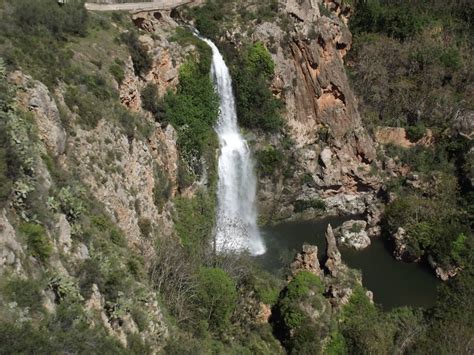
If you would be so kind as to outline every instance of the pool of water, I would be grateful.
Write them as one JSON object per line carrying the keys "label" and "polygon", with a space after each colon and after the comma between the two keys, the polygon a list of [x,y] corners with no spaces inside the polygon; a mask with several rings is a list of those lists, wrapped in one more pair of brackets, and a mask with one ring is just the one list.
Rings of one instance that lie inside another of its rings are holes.
{"label": "pool of water", "polygon": [[[381,238],[373,238],[371,246],[359,252],[349,248],[340,247],[343,261],[350,267],[361,270],[363,275],[363,285],[374,293],[374,301],[382,305],[385,310],[400,306],[429,307],[434,304],[436,297],[436,288],[439,282],[430,269],[426,266],[414,263],[406,263],[395,260]],[[257,257],[264,268],[273,273],[285,273],[296,252],[301,251],[302,245],[306,243],[318,245],[319,260],[323,259],[326,247],[325,232],[329,223],[335,228],[352,217],[330,217],[322,219],[302,222],[288,222],[272,226],[263,227],[261,231],[267,247],[267,251],[264,255]]]}

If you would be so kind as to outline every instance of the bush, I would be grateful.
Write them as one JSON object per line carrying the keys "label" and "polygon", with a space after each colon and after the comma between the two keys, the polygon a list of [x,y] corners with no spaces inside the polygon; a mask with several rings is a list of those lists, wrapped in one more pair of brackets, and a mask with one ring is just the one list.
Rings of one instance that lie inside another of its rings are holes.
{"label": "bush", "polygon": [[151,221],[149,218],[141,218],[138,220],[138,224],[140,231],[141,235],[146,238],[150,238],[153,228]]}
{"label": "bush", "polygon": [[28,249],[31,255],[43,262],[46,262],[48,258],[52,255],[53,249],[52,243],[47,235],[45,230],[43,226],[37,224],[31,223],[25,223],[20,226],[20,230],[22,234],[26,236]]}
{"label": "bush", "polygon": [[299,200],[295,201],[294,206],[294,212],[299,213],[311,208],[322,211],[325,211],[326,207],[326,203],[322,200],[318,199],[314,199],[310,200]]}
{"label": "bush", "polygon": [[139,42],[137,34],[133,31],[129,31],[121,34],[121,38],[122,42],[126,44],[129,50],[132,59],[135,75],[139,76],[143,76],[147,74],[151,68],[153,63],[152,58],[143,45]]}
{"label": "bush", "polygon": [[392,37],[402,40],[412,36],[420,31],[422,27],[422,18],[413,7],[403,8],[399,6],[391,6],[391,4],[381,4],[381,1],[375,0],[370,1],[359,1],[356,6],[355,13],[350,26],[353,33],[372,32],[382,32]]}
{"label": "bush", "polygon": [[216,203],[213,195],[209,196],[200,191],[195,197],[191,198],[180,197],[175,199],[175,208],[176,212],[174,217],[175,225],[175,229],[184,247],[188,250],[194,253],[198,252],[209,245],[210,240],[214,226],[215,216],[215,208]]}
{"label": "bush", "polygon": [[154,203],[159,212],[163,209],[164,205],[169,199],[171,196],[171,185],[169,180],[162,168],[158,166],[155,166],[154,172],[154,178],[155,182],[153,190],[153,195]]}
{"label": "bush", "polygon": [[283,154],[272,146],[270,146],[256,152],[257,167],[260,174],[264,176],[269,176],[274,174],[276,170],[280,167],[283,159]]}
{"label": "bush", "polygon": [[218,268],[210,268],[204,267],[200,269],[198,277],[198,291],[197,289],[198,303],[203,319],[207,320],[211,329],[218,330],[223,330],[228,326],[237,298],[236,285],[226,272]]}
{"label": "bush", "polygon": [[21,307],[25,308],[27,307],[34,312],[40,311],[43,309],[42,304],[42,299],[43,299],[41,291],[42,291],[41,286],[39,282],[32,279],[27,279],[13,278],[9,279],[4,287],[3,292],[9,302],[15,302]]}
{"label": "bush", "polygon": [[398,227],[402,227],[407,231],[408,240],[407,240],[409,256],[416,258],[431,255],[437,263],[447,268],[465,263],[463,260],[466,256],[463,249],[464,245],[463,238],[459,236],[469,233],[465,216],[459,205],[455,178],[444,175],[439,175],[435,186],[430,186],[430,196],[419,195],[411,191],[403,191],[401,196],[387,206],[385,213],[383,229],[391,235],[397,231]]}
{"label": "bush", "polygon": [[205,50],[200,51],[199,62],[194,59],[190,59],[180,67],[179,78],[179,82],[176,93],[168,91],[164,98],[165,113],[164,117],[164,121],[171,123],[178,131],[178,145],[187,163],[194,168],[206,147],[214,143],[215,132],[213,128],[218,116],[219,101],[210,77],[210,61],[211,55],[210,48],[206,47]]}
{"label": "bush", "polygon": [[238,117],[240,125],[249,128],[256,128],[268,131],[276,131],[280,129],[283,121],[280,114],[281,106],[281,102],[274,97],[270,89],[270,82],[272,78],[274,70],[274,64],[270,55],[262,43],[258,42],[251,46],[248,46],[242,50],[241,58],[237,59],[237,63],[232,66],[232,72]]}
{"label": "bush", "polygon": [[73,111],[77,110],[79,117],[79,123],[84,127],[90,129],[95,128],[102,117],[102,106],[98,99],[90,93],[80,88],[69,86],[65,94],[65,102],[69,109]]}
{"label": "bush", "polygon": [[146,87],[142,90],[141,94],[142,102],[142,106],[145,110],[149,111],[154,115],[156,115],[160,110],[159,104],[158,87],[157,85],[152,83],[148,83]]}
{"label": "bush", "polygon": [[324,337],[327,330],[328,314],[329,305],[322,295],[324,287],[320,278],[312,273],[307,271],[300,271],[282,292],[277,304],[274,309],[273,320],[275,332],[280,339],[287,350],[291,353],[304,353],[313,352],[317,353],[321,346],[321,341]]}
{"label": "bush", "polygon": [[14,0],[13,17],[18,27],[22,29],[25,33],[34,34],[40,33],[46,31],[53,35],[59,39],[65,40],[67,35],[80,36],[85,36],[87,32],[88,14],[83,5],[83,1],[70,1],[67,6],[58,6],[56,2],[47,0],[37,0],[33,2],[26,0]]}
{"label": "bush", "polygon": [[123,61],[119,60],[120,59],[115,59],[115,62],[110,65],[109,70],[109,71],[113,76],[119,85],[122,83],[125,77],[125,71],[123,67],[124,65]]}
{"label": "bush", "polygon": [[406,130],[406,134],[408,139],[413,142],[417,142],[419,140],[424,136],[426,132],[426,128],[421,124],[417,124],[419,125],[412,126],[408,126]]}

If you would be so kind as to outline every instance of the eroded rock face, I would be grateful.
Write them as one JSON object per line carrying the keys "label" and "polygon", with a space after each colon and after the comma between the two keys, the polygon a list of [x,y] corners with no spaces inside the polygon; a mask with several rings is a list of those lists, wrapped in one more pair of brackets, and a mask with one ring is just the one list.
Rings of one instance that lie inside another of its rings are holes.
{"label": "eroded rock face", "polygon": [[[69,146],[69,159],[64,162],[66,168],[75,170],[83,182],[87,185],[98,200],[104,203],[106,209],[112,218],[125,233],[130,246],[140,249],[146,255],[154,249],[150,246],[146,247],[146,240],[142,238],[138,223],[139,219],[148,219],[159,229],[163,236],[170,236],[172,232],[172,226],[171,213],[165,210],[159,211],[154,200],[154,189],[157,184],[169,184],[170,188],[169,192],[171,198],[176,190],[176,180],[178,156],[173,130],[169,129],[164,132],[157,124],[154,132],[148,141],[136,139],[131,141],[116,127],[105,121],[101,121],[96,128],[89,130],[78,129],[75,139]],[[161,177],[154,175],[156,166],[164,172]]]}
{"label": "eroded rock face", "polygon": [[54,99],[45,84],[33,79],[29,76],[24,74],[20,71],[15,71],[9,76],[9,81],[17,85],[27,88],[25,92],[19,95],[21,105],[33,113],[37,123],[39,137],[53,156],[57,156],[64,153],[66,145],[66,132],[62,125],[58,108]]}
{"label": "eroded rock face", "polygon": [[178,44],[167,40],[170,31],[174,31],[179,25],[170,17],[170,11],[156,11],[154,12],[141,12],[133,14],[132,19],[136,26],[149,33],[140,36],[138,41],[146,48],[153,60],[151,69],[146,75],[142,77],[135,75],[131,58],[130,57],[126,63],[125,77],[122,83],[119,83],[120,99],[123,104],[131,110],[137,112],[141,110],[141,98],[140,94],[144,87],[149,84],[153,84],[157,86],[159,96],[163,96],[168,89],[173,89],[178,84],[178,70],[187,53],[192,48],[183,48]]}
{"label": "eroded rock face", "polygon": [[367,222],[363,220],[352,220],[344,222],[340,227],[336,228],[336,237],[339,243],[346,246],[353,248],[357,250],[361,250],[369,246],[371,242],[366,230]]}
{"label": "eroded rock face", "polygon": [[294,277],[298,272],[303,271],[308,271],[320,277],[322,276],[322,272],[320,266],[318,258],[318,250],[317,246],[305,244],[301,253],[299,253],[296,255],[294,260],[290,266],[291,272]]}
{"label": "eroded rock face", "polygon": [[[287,206],[293,205],[296,200],[321,199],[327,201],[326,214],[351,213],[363,213],[367,205],[365,200],[377,190],[380,185],[380,179],[371,172],[371,163],[376,157],[374,143],[362,126],[355,98],[350,88],[345,71],[343,59],[351,44],[351,35],[341,16],[349,12],[337,1],[326,1],[326,5],[338,14],[341,18],[321,16],[318,6],[324,6],[321,1],[308,0],[298,1],[288,0],[282,8],[284,13],[292,19],[290,30],[284,31],[275,24],[263,23],[257,26],[252,38],[266,43],[270,46],[274,42],[280,43],[272,54],[275,65],[275,77],[272,88],[276,96],[280,97],[285,104],[285,119],[289,134],[294,144],[290,150],[293,175],[275,179],[270,184],[265,180],[260,183],[259,199],[262,213],[271,215],[266,217],[276,219],[286,219],[289,213]],[[347,208],[346,202],[341,200],[340,196],[350,196],[358,202]],[[339,199],[342,203],[332,202]]]}

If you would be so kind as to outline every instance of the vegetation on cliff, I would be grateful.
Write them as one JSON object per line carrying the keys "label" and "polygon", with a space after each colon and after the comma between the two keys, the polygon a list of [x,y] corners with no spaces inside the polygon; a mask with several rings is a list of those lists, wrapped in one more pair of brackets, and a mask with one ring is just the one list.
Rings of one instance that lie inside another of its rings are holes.
{"label": "vegetation on cliff", "polygon": [[[473,307],[472,296],[473,281],[472,262],[474,251],[472,233],[472,211],[473,199],[471,159],[472,139],[465,136],[470,134],[464,123],[472,119],[472,24],[473,4],[460,2],[398,2],[376,0],[355,2],[354,13],[349,25],[354,35],[353,50],[349,53],[348,68],[353,86],[360,99],[360,111],[366,125],[375,131],[377,126],[405,127],[408,140],[416,142],[432,134],[431,141],[408,148],[386,145],[383,149],[388,158],[407,168],[409,172],[387,179],[387,191],[392,196],[385,213],[383,228],[388,238],[398,232],[402,242],[392,239],[403,251],[402,257],[413,260],[429,261],[440,272],[457,270],[458,275],[440,288],[438,304],[431,312],[427,313],[418,327],[426,327],[426,331],[421,331],[413,346],[415,353],[465,353],[469,347],[466,332],[473,329],[472,317],[467,315]],[[464,310],[462,315],[454,316],[460,308]],[[402,237],[399,228],[405,233]]]}

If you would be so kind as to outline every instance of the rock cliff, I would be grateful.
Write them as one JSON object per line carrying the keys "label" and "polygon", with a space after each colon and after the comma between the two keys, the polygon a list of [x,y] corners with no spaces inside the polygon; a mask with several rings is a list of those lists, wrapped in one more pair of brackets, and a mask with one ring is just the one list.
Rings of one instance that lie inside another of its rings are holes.
{"label": "rock cliff", "polygon": [[[273,83],[273,93],[283,101],[287,135],[292,143],[287,153],[294,169],[291,175],[265,178],[261,181],[259,194],[262,213],[268,218],[275,219],[288,218],[295,215],[295,202],[322,199],[326,204],[326,211],[333,214],[363,213],[381,183],[371,170],[371,164],[375,164],[375,145],[362,125],[357,108],[357,103],[349,85],[344,66],[344,57],[351,46],[351,35],[346,24],[348,12],[346,8],[342,11],[337,2],[305,1],[288,0],[279,8],[279,15],[285,20],[283,24],[275,22],[263,22],[257,25],[252,35],[252,40],[264,42],[271,49],[278,42],[272,54],[275,65],[275,77]],[[276,146],[283,144],[281,136],[266,138]],[[306,211],[302,216],[314,216],[314,211]]]}

